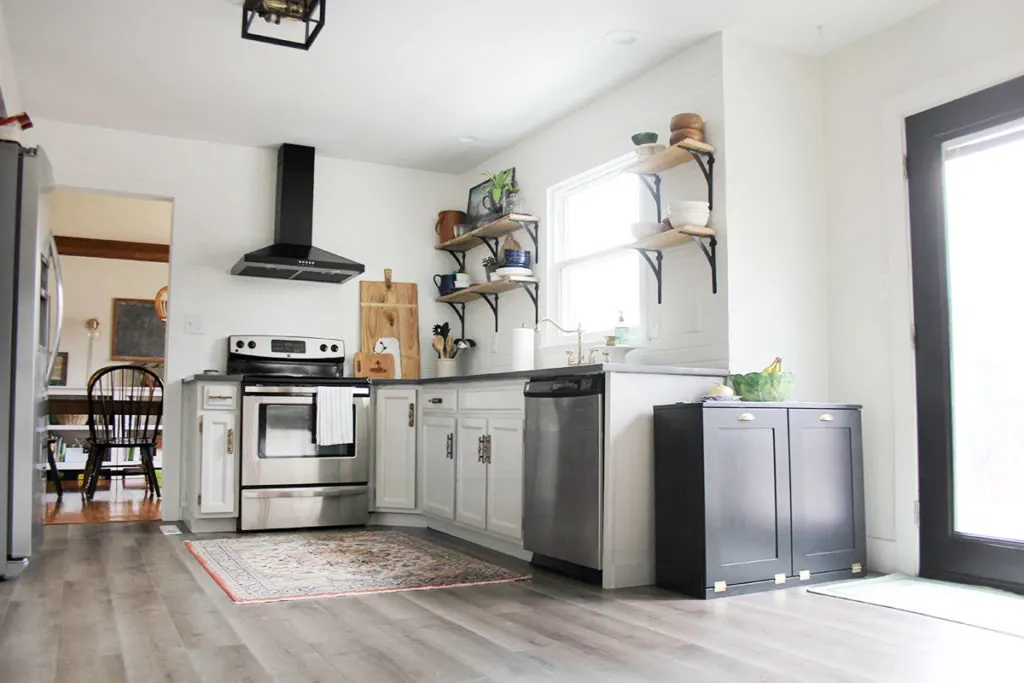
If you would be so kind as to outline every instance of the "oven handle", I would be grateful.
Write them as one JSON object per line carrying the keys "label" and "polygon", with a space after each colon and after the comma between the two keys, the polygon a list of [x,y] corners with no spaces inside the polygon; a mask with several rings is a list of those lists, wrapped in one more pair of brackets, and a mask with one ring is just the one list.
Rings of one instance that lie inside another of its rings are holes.
{"label": "oven handle", "polygon": [[[251,385],[243,388],[244,395],[282,395],[305,396],[315,396],[318,391],[317,387],[272,386],[255,385]],[[369,388],[360,388],[355,391],[355,398],[364,398],[370,395]]]}
{"label": "oven handle", "polygon": [[353,497],[367,494],[369,487],[365,485],[352,486],[311,487],[295,488],[247,489],[242,491],[242,497],[247,498],[300,498],[321,497],[325,498],[342,497]]}

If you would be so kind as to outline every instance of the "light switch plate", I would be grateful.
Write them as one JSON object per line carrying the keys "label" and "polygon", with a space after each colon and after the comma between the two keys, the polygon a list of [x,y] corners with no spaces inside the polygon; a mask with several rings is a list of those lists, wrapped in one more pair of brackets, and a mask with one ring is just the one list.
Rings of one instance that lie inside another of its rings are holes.
{"label": "light switch plate", "polygon": [[202,327],[202,320],[200,316],[196,315],[184,315],[185,334],[198,335],[203,334]]}

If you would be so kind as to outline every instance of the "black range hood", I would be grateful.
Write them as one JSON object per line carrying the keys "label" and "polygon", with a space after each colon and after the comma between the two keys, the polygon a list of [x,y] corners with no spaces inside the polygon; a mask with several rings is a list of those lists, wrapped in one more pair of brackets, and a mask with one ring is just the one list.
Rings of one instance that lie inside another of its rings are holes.
{"label": "black range hood", "polygon": [[273,245],[246,254],[232,267],[231,274],[278,279],[340,283],[364,272],[364,265],[312,246],[312,231],[315,148],[283,143],[278,153],[277,198],[275,221],[275,240]]}

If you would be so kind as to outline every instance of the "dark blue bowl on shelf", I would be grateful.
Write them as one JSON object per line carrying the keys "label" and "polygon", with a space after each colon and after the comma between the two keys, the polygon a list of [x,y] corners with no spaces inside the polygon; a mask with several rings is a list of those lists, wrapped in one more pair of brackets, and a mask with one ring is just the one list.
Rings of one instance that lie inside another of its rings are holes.
{"label": "dark blue bowl on shelf", "polygon": [[504,252],[504,267],[530,268],[531,256],[529,251],[520,249],[506,249]]}

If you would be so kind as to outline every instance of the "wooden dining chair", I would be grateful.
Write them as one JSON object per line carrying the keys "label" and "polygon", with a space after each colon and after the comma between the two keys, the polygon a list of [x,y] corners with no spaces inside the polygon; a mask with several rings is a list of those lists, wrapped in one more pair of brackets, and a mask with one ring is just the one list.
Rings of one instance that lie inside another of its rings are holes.
{"label": "wooden dining chair", "polygon": [[92,501],[106,459],[112,449],[137,449],[141,455],[141,463],[124,463],[113,466],[121,469],[141,467],[141,472],[146,478],[147,494],[161,495],[154,462],[162,415],[163,384],[159,377],[149,369],[140,366],[125,365],[105,367],[94,374],[88,383],[89,425],[89,453],[85,469],[83,496]]}

